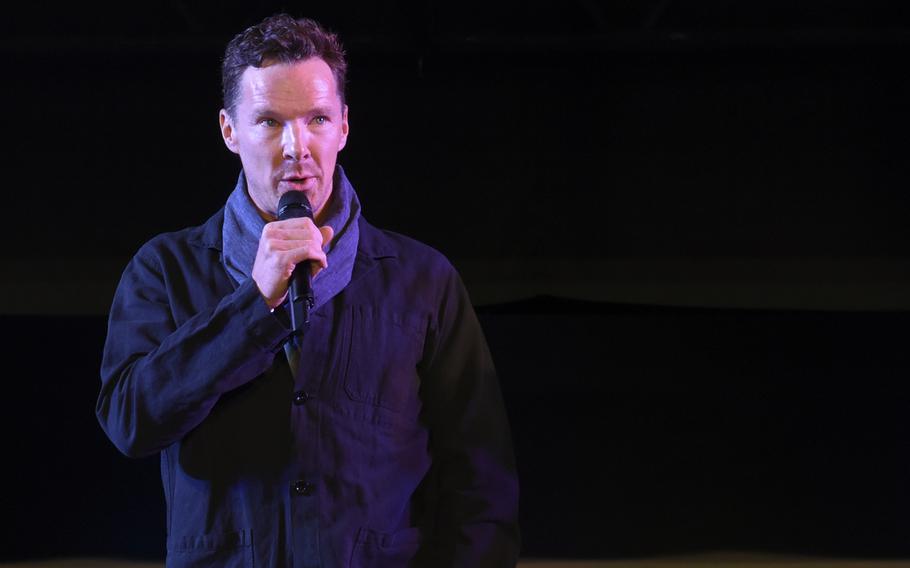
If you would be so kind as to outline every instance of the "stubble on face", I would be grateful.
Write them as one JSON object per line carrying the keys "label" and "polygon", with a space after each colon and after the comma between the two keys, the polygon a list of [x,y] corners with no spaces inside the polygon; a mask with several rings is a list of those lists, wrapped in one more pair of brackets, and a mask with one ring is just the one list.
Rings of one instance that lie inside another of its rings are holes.
{"label": "stubble on face", "polygon": [[267,64],[260,68],[248,67],[241,78],[241,94],[236,108],[232,134],[236,146],[230,148],[240,155],[251,199],[266,220],[275,219],[278,200],[283,193],[293,190],[303,191],[311,202],[317,222],[324,216],[332,194],[334,172],[338,152],[345,146],[348,128],[346,108],[342,107],[331,69],[319,57],[302,61]]}

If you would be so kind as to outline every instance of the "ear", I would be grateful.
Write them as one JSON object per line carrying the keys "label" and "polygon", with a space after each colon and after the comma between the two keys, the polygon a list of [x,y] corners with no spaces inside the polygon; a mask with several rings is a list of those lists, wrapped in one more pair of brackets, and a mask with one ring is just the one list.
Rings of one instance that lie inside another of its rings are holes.
{"label": "ear", "polygon": [[348,106],[344,105],[342,114],[341,133],[341,137],[338,148],[339,151],[345,147],[348,134],[349,130],[348,115]]}
{"label": "ear", "polygon": [[228,149],[234,153],[239,155],[239,147],[235,135],[233,124],[233,120],[225,109],[221,109],[219,116],[220,129],[224,141]]}

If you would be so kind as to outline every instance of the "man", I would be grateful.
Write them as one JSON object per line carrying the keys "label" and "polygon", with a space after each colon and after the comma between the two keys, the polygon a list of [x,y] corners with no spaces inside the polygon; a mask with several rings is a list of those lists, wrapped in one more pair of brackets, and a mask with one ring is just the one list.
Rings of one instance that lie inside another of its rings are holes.
{"label": "man", "polygon": [[[457,273],[439,253],[406,237],[374,228],[361,217],[358,197],[336,160],[349,135],[348,110],[344,102],[345,61],[338,40],[314,22],[281,15],[270,18],[236,36],[227,47],[223,66],[224,106],[219,116],[224,142],[241,159],[242,172],[223,209],[199,227],[161,235],[146,243],[127,266],[113,301],[101,372],[102,386],[95,412],[112,442],[129,457],[159,453],[167,507],[167,566],[465,566],[513,566],[518,555],[517,484],[508,429],[495,372],[479,325]],[[312,267],[315,302],[308,327],[300,338],[291,340],[287,295],[293,268],[305,261]],[[292,190],[306,194],[315,217],[275,221],[279,197]]]}

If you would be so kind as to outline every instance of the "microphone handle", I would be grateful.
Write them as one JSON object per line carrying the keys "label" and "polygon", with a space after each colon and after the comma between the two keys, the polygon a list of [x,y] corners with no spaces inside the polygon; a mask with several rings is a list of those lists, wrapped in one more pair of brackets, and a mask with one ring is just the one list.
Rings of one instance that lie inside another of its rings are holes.
{"label": "microphone handle", "polygon": [[302,335],[309,326],[310,321],[309,316],[309,312],[314,304],[314,297],[311,282],[311,273],[309,265],[310,261],[304,261],[296,266],[292,274],[290,286],[291,314],[291,325],[295,335]]}

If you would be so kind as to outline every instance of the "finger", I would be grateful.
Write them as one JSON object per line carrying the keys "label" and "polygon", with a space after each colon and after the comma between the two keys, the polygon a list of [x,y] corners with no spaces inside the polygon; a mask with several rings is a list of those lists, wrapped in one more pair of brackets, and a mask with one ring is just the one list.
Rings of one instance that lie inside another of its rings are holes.
{"label": "finger", "polygon": [[302,230],[297,230],[289,231],[285,230],[273,231],[269,234],[264,236],[264,239],[273,242],[291,242],[293,243],[316,242],[321,244],[323,240],[323,234],[314,228],[312,231]]}
{"label": "finger", "polygon": [[266,226],[275,229],[294,229],[311,228],[315,229],[315,224],[311,218],[307,217],[298,217],[289,219],[274,221],[267,223]]}
{"label": "finger", "polygon": [[318,228],[322,236],[322,246],[325,247],[329,245],[332,240],[334,236],[334,229],[330,225],[326,225]]}
{"label": "finger", "polygon": [[292,219],[286,221],[267,223],[263,229],[263,236],[287,234],[307,233],[318,234],[319,231],[315,224],[309,219]]}
{"label": "finger", "polygon": [[300,250],[315,251],[319,251],[316,256],[324,254],[320,241],[311,239],[305,240],[281,240],[269,241],[260,247],[268,254],[279,254],[292,253],[296,256],[296,251]]}
{"label": "finger", "polygon": [[324,268],[327,266],[327,256],[317,244],[311,242],[306,245],[286,252],[283,261],[295,265],[308,260],[313,261],[313,264],[317,264]]}

